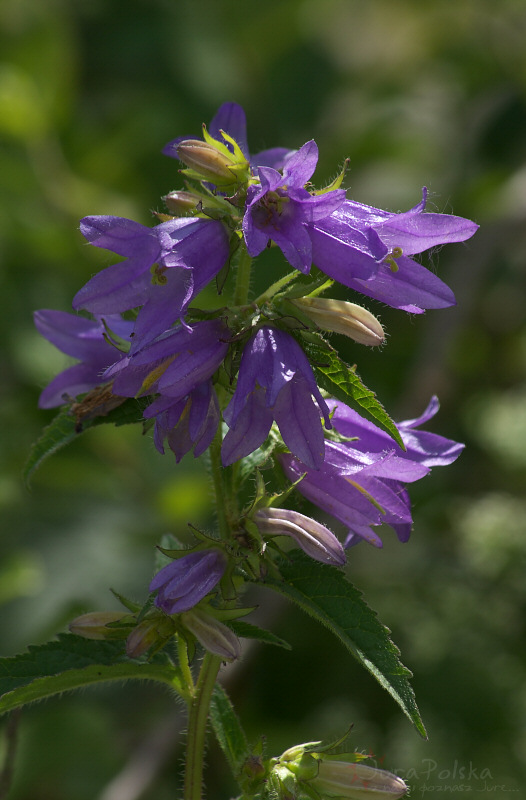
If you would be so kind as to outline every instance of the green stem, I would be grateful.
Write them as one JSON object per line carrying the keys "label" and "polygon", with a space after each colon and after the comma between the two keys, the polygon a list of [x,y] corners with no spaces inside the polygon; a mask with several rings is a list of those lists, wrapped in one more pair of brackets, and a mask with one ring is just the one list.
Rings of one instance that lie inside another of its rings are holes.
{"label": "green stem", "polygon": [[190,669],[188,657],[188,650],[186,641],[182,635],[177,635],[177,643],[179,662],[180,671],[187,690],[187,697],[192,698],[195,693],[195,688],[192,674]]}
{"label": "green stem", "polygon": [[236,286],[234,296],[234,306],[245,306],[248,302],[252,259],[243,242],[240,246],[240,253],[236,278]]}
{"label": "green stem", "polygon": [[210,463],[210,469],[214,490],[216,511],[219,530],[221,539],[226,540],[230,538],[229,510],[230,489],[227,478],[227,470],[222,466],[221,459],[221,429],[219,425],[217,433],[209,449]]}
{"label": "green stem", "polygon": [[188,734],[184,791],[184,800],[201,800],[202,796],[203,770],[206,730],[211,698],[222,659],[207,652],[204,656],[193,699],[190,704],[189,713]]}

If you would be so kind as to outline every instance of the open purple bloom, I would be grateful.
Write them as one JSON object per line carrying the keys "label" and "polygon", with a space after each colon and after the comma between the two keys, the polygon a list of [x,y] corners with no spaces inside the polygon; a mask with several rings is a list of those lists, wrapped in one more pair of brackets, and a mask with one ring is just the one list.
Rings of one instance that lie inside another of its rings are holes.
{"label": "open purple bloom", "polygon": [[91,244],[114,252],[127,259],[100,271],[77,293],[73,301],[73,307],[100,314],[121,312],[142,306],[135,323],[133,334],[132,353],[162,333],[183,316],[192,298],[213,279],[227,260],[229,253],[229,239],[225,227],[219,221],[196,218],[177,218],[150,228],[123,218],[108,216],[85,217],[81,222],[81,232]]}
{"label": "open purple bloom", "polygon": [[345,201],[331,216],[308,226],[313,248],[313,261],[322,271],[342,284],[399,309],[414,313],[421,313],[428,308],[442,308],[456,304],[450,288],[432,273],[409,257],[441,244],[464,241],[473,235],[479,226],[469,220],[452,215],[424,212],[428,191],[424,187],[422,200],[415,207],[404,213],[391,213],[349,200]]}
{"label": "open purple bloom", "polygon": [[439,407],[434,397],[421,418],[402,422],[398,426],[408,450],[404,451],[386,433],[342,403],[329,400],[329,405],[335,410],[331,419],[336,430],[345,437],[358,437],[352,442],[326,442],[325,460],[320,470],[307,469],[295,456],[286,454],[280,457],[285,473],[292,482],[306,474],[297,487],[300,493],[345,524],[350,530],[345,542],[346,548],[364,539],[381,548],[381,540],[374,528],[383,523],[391,525],[401,542],[408,540],[412,526],[411,505],[406,485],[428,474],[431,466],[449,464],[457,458],[463,448],[460,444],[431,433],[415,430],[418,425],[430,419]]}
{"label": "open purple bloom", "polygon": [[[297,457],[315,470],[323,463],[324,439],[320,416],[321,410],[327,428],[331,427],[326,404],[319,391],[308,360],[300,346],[290,334],[276,328],[262,327],[249,341],[243,351],[235,393],[223,415],[230,429],[223,441],[222,450],[223,465],[228,465],[251,453],[261,445],[267,436],[275,419],[285,444]],[[312,396],[316,398],[318,408],[314,402]]]}
{"label": "open purple bloom", "polygon": [[[104,371],[111,365],[123,359],[126,356],[104,338],[106,330],[101,317],[91,320],[62,311],[44,309],[34,313],[34,321],[39,333],[64,353],[78,359],[80,363],[74,365],[59,373],[44,390],[39,399],[39,407],[44,408],[52,408],[63,404],[66,398],[72,398],[91,390],[101,382]],[[128,338],[134,323],[121,319],[119,315],[106,315],[104,319],[108,328],[121,338]]]}
{"label": "open purple bloom", "polygon": [[279,246],[285,257],[293,267],[305,273],[309,272],[312,262],[312,244],[306,225],[322,220],[332,214],[344,200],[346,193],[342,190],[335,190],[316,196],[309,193],[304,187],[314,172],[318,158],[318,148],[313,139],[288,158],[282,174],[269,167],[259,167],[260,184],[254,184],[248,187],[245,213],[243,221],[243,232],[248,252],[254,257],[260,254],[271,239]]}
{"label": "open purple bloom", "polygon": [[180,613],[191,609],[205,597],[216,585],[221,580],[226,568],[227,560],[225,555],[222,551],[215,549],[210,549],[191,552],[173,561],[158,572],[150,584],[149,592],[157,592],[154,604],[168,614]]}
{"label": "open purple bloom", "polygon": [[113,379],[114,393],[127,397],[133,397],[139,394],[148,394],[159,393],[175,401],[186,397],[202,383],[208,381],[221,364],[228,350],[229,328],[219,319],[199,321],[190,329],[180,326],[167,332],[145,346],[137,353],[127,357],[106,372],[105,376],[107,380]]}
{"label": "open purple bloom", "polygon": [[[282,168],[288,156],[295,151],[280,147],[268,149],[251,156],[248,149],[246,116],[242,107],[234,102],[227,102],[220,107],[210,123],[209,132],[215,139],[222,141],[221,131],[225,132],[235,140],[254,170],[263,165],[278,170]],[[185,139],[194,138],[189,136],[180,136],[168,143],[163,149],[164,154],[171,157],[177,158],[177,145]],[[230,143],[225,141],[226,146],[231,149]]]}
{"label": "open purple bloom", "polygon": [[155,418],[154,440],[157,450],[164,455],[165,439],[175,455],[177,464],[193,447],[195,458],[199,457],[211,444],[220,421],[220,410],[217,396],[211,381],[200,383],[187,397],[174,401],[172,397],[161,396],[145,409],[143,416],[147,419]]}

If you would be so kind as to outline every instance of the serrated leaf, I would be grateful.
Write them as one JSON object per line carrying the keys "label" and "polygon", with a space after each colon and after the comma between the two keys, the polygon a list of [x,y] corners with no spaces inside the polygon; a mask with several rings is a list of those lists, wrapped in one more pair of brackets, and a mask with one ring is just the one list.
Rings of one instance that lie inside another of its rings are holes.
{"label": "serrated leaf", "polygon": [[251,754],[244,731],[231,703],[227,695],[220,685],[216,684],[212,697],[210,709],[210,718],[216,738],[228,762],[234,776],[238,778],[244,764]]}
{"label": "serrated leaf", "polygon": [[56,694],[104,681],[138,679],[156,680],[169,685],[174,690],[182,694],[177,669],[162,655],[150,662],[139,662],[125,657],[122,642],[90,640],[71,634],[60,634],[57,640],[38,646],[30,646],[27,652],[14,657],[0,659],[0,713],[4,713],[22,705]]}
{"label": "serrated leaf", "polygon": [[104,424],[124,425],[143,421],[142,412],[147,404],[145,399],[128,398],[122,405],[111,410],[108,414],[84,420],[80,429],[77,421],[67,408],[61,410],[49,425],[44,428],[41,436],[32,446],[23,474],[25,482],[29,486],[32,475],[45,459],[75,439],[89,428]]}
{"label": "serrated leaf", "polygon": [[237,636],[243,638],[248,638],[256,640],[266,644],[271,644],[291,651],[291,645],[283,639],[279,637],[271,632],[244,621],[236,620],[230,622],[229,625]]}
{"label": "serrated leaf", "polygon": [[282,579],[269,577],[264,585],[282,594],[333,632],[342,643],[391,695],[422,736],[426,739],[426,733],[409,680],[411,673],[399,660],[399,651],[389,636],[390,631],[379,621],[375,612],[367,606],[360,593],[338,569],[318,563],[302,553],[294,553],[280,564]]}
{"label": "serrated leaf", "polygon": [[363,410],[376,422],[386,430],[400,446],[405,451],[405,446],[395,424],[377,398],[374,392],[367,388],[353,367],[348,366],[338,355],[335,350],[322,340],[317,341],[310,337],[308,341],[301,341],[313,367],[319,386],[327,391],[331,396],[349,405],[359,406]]}

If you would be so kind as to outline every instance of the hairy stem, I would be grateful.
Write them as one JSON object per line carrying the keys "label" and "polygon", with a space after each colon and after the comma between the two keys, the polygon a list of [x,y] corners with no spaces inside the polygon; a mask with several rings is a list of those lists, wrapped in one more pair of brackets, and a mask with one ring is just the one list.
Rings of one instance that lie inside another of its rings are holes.
{"label": "hairy stem", "polygon": [[207,652],[204,656],[194,695],[189,707],[188,739],[187,744],[185,779],[184,788],[184,800],[201,800],[202,796],[203,768],[207,723],[211,698],[217,676],[221,663],[221,659]]}
{"label": "hairy stem", "polygon": [[252,259],[243,243],[240,246],[240,253],[237,271],[236,282],[236,286],[234,296],[234,306],[242,306],[248,303]]}

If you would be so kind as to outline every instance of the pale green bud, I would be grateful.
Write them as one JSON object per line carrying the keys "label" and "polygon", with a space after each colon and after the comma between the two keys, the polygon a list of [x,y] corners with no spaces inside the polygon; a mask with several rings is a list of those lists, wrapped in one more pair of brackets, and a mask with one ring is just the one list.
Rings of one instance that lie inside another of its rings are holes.
{"label": "pale green bud", "polygon": [[317,777],[308,783],[324,797],[348,798],[350,800],[395,800],[404,796],[408,792],[408,787],[402,779],[390,772],[358,763],[350,763],[342,761],[334,761],[321,758],[319,762],[319,769]]}
{"label": "pale green bud", "polygon": [[197,207],[201,199],[199,196],[188,191],[174,191],[165,196],[163,199],[169,211],[176,216],[183,216]]}
{"label": "pale green bud", "polygon": [[291,301],[321,329],[342,334],[359,343],[371,346],[381,345],[384,341],[385,335],[382,326],[375,316],[366,309],[356,304],[350,302],[326,298],[308,297],[302,297]]}
{"label": "pale green bud", "polygon": [[235,173],[232,169],[236,164],[235,158],[231,155],[204,141],[190,138],[179,143],[176,148],[178,158],[203,180],[207,180],[219,186],[231,185],[236,183]]}
{"label": "pale green bud", "polygon": [[107,639],[123,638],[122,629],[118,628],[108,628],[107,625],[125,619],[126,617],[130,618],[130,614],[124,614],[121,612],[90,612],[75,618],[68,626],[71,633],[90,639],[100,640]]}

